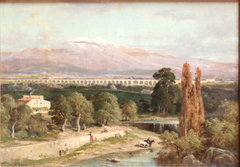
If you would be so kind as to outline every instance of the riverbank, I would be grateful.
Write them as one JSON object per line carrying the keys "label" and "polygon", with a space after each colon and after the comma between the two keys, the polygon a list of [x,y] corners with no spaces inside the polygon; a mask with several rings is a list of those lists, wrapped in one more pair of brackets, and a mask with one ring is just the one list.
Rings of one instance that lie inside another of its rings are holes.
{"label": "riverbank", "polygon": [[[101,156],[106,154],[120,152],[127,152],[140,150],[145,149],[158,148],[162,147],[157,143],[161,141],[158,137],[159,134],[147,131],[141,130],[137,128],[121,126],[111,127],[104,127],[110,132],[122,129],[126,132],[126,135],[120,138],[113,137],[99,141],[94,141],[86,144],[77,149],[69,154],[60,157],[52,158],[48,158],[37,160],[24,160],[16,162],[2,164],[2,166],[39,166],[70,166],[75,164],[82,160],[88,159]],[[151,148],[143,148],[136,146],[139,142],[139,140],[146,140],[149,136],[151,140],[155,140]],[[81,131],[79,135],[87,134],[91,131],[93,135],[99,133],[103,128],[94,127],[89,129],[86,131]],[[70,136],[74,134],[68,132],[63,132],[65,138]],[[63,137],[61,134],[57,136]]]}
{"label": "riverbank", "polygon": [[[141,130],[137,128],[128,128],[127,134],[123,137],[118,139],[119,138],[112,138],[106,139],[102,141],[97,141],[90,144],[90,147],[86,146],[79,149],[74,152],[79,153],[81,154],[77,155],[76,155],[71,158],[76,160],[72,162],[65,165],[69,166],[73,165],[76,163],[80,164],[79,160],[80,161],[83,160],[97,157],[102,156],[106,154],[121,152],[127,153],[129,152],[147,149],[148,150],[154,148],[159,148],[162,146],[157,143],[161,141],[160,140],[158,136],[158,134],[152,132]],[[150,139],[155,141],[152,145],[151,147],[144,148],[137,146],[140,140],[145,141],[148,137],[150,137]]]}

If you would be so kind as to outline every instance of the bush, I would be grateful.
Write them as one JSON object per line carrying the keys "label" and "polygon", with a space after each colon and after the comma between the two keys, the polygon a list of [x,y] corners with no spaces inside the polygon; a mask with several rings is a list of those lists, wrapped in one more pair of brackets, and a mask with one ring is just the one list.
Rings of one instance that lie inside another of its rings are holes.
{"label": "bush", "polygon": [[192,129],[188,132],[188,136],[179,138],[178,134],[174,132],[168,133],[170,132],[166,131],[159,136],[162,140],[161,144],[163,145],[163,150],[159,152],[159,156],[156,160],[159,165],[164,165],[164,166],[168,165],[172,166],[179,165],[181,162],[183,157],[187,155],[192,154],[198,159],[199,159],[208,147],[215,147],[229,150],[233,152],[237,156],[238,154],[239,142],[238,143],[239,130],[238,103],[236,102],[228,101],[224,101],[222,105],[226,110],[225,116],[221,119],[215,118],[204,122],[204,126],[201,139],[196,134]]}
{"label": "bush", "polygon": [[233,151],[238,151],[239,145],[238,139],[239,131],[239,126],[238,107],[238,103],[236,102],[224,101],[222,107],[226,108],[226,112],[223,118],[224,119],[219,119],[215,118],[210,120],[211,121],[205,121],[204,128],[204,132],[203,134],[206,139],[204,143],[205,145],[210,146],[226,149]]}
{"label": "bush", "polygon": [[196,157],[198,157],[205,149],[201,141],[201,140],[195,132],[191,129],[189,132],[187,137],[183,137],[179,138],[179,136],[177,133],[173,132],[170,133],[167,131],[160,135],[160,137],[162,140],[161,144],[165,147],[162,148],[166,149],[168,149],[170,150],[170,154],[169,154],[172,159],[181,159],[185,156],[191,154],[192,154]]}
{"label": "bush", "polygon": [[28,133],[24,130],[20,130],[22,131],[18,131],[15,135],[16,138],[27,138],[28,137]]}
{"label": "bush", "polygon": [[40,136],[47,133],[48,132],[47,123],[43,118],[42,114],[39,113],[35,115],[32,115],[28,123],[28,125],[26,131],[28,132],[28,136],[37,137],[35,136]]}

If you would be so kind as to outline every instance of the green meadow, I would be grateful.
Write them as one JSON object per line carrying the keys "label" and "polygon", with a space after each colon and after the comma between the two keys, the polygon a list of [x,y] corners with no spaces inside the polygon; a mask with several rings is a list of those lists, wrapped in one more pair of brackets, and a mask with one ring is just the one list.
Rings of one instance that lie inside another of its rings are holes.
{"label": "green meadow", "polygon": [[[62,95],[64,96],[68,95],[73,92],[78,92],[84,95],[85,96],[98,94],[102,92],[108,92],[114,95],[118,98],[118,101],[119,103],[127,99],[129,99],[135,102],[141,100],[139,99],[144,99],[150,101],[151,99],[151,98],[150,94],[143,94],[131,92],[127,92],[115,90],[110,90],[92,89],[80,89],[78,90],[63,90],[45,91],[33,91],[35,92],[31,95],[43,95],[45,100],[50,100],[54,97],[58,95]],[[22,97],[24,95],[29,95],[31,91],[2,91],[1,93],[2,95],[7,94],[9,94],[13,96],[13,98],[18,99]]]}

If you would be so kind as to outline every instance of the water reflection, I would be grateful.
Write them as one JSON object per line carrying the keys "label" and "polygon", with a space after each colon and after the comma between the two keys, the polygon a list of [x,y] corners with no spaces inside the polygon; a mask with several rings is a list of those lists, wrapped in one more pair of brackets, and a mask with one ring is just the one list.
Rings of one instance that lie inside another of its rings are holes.
{"label": "water reflection", "polygon": [[[119,153],[109,154],[99,157],[89,159],[81,161],[74,165],[74,166],[89,167],[105,167],[107,166],[112,167],[110,166],[119,167],[157,167],[157,165],[153,158],[157,157],[158,156],[157,154],[159,150],[155,150],[147,149],[149,150],[144,150],[132,152],[123,152]],[[118,163],[113,163],[109,161],[106,161],[106,159],[110,159],[112,158],[116,158],[120,159],[120,162]]]}
{"label": "water reflection", "polygon": [[[178,118],[174,118],[172,119],[145,119],[139,121],[141,122],[142,121],[146,122],[144,121],[149,122],[160,122],[158,123],[163,122],[178,122]],[[137,122],[137,121],[136,120],[136,122]]]}

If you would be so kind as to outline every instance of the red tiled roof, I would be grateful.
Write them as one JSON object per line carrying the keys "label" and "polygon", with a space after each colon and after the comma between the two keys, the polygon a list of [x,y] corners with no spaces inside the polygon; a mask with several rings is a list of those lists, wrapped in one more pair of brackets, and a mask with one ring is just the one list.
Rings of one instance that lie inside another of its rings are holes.
{"label": "red tiled roof", "polygon": [[25,97],[18,100],[21,101],[29,101],[33,99],[34,99],[36,98],[29,97]]}

